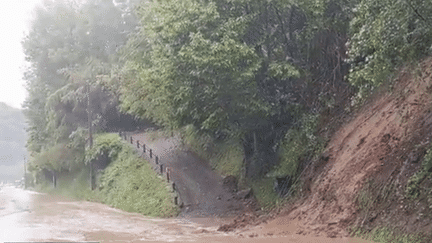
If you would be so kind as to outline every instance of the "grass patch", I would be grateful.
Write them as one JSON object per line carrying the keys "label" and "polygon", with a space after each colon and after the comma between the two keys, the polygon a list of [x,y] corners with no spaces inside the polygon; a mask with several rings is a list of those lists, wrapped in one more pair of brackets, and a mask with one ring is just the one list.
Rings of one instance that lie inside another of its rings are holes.
{"label": "grass patch", "polygon": [[137,212],[148,216],[161,217],[169,217],[176,216],[179,211],[173,202],[173,193],[170,188],[170,186],[162,177],[155,173],[148,162],[138,157],[137,153],[127,144],[122,142],[122,150],[104,171],[99,181],[100,194],[103,202],[110,205],[129,212]]}
{"label": "grass patch", "polygon": [[351,235],[354,237],[362,238],[363,239],[381,243],[420,243],[429,242],[428,237],[420,233],[406,234],[400,233],[396,228],[382,227],[377,227],[370,231],[364,230],[359,227],[355,227],[350,229]]}
{"label": "grass patch", "polygon": [[374,196],[373,192],[372,192],[375,185],[373,180],[369,180],[367,181],[366,181],[363,187],[359,192],[356,198],[356,201],[358,206],[361,211],[369,211],[374,205]]}
{"label": "grass patch", "polygon": [[421,192],[420,187],[421,182],[425,179],[428,174],[425,170],[421,169],[408,179],[405,192],[407,198],[412,199],[417,199],[420,195]]}

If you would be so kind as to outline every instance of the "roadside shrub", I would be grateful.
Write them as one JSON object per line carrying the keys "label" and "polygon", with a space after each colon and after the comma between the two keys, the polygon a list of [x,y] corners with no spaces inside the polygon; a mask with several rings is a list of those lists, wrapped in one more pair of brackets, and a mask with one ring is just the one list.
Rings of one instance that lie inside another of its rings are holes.
{"label": "roadside shrub", "polygon": [[87,165],[90,161],[97,159],[99,155],[106,154],[108,155],[108,157],[111,161],[116,159],[117,155],[121,152],[123,148],[123,144],[122,140],[118,134],[113,134],[106,133],[102,134],[97,134],[95,137],[94,143],[92,148],[88,150],[86,150],[86,161]]}

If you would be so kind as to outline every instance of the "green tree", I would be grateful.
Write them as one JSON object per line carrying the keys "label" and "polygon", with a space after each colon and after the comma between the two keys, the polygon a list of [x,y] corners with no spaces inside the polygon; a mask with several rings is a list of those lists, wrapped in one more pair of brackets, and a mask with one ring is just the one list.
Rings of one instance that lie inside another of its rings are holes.
{"label": "green tree", "polygon": [[[126,42],[130,33],[134,30],[137,23],[128,4],[120,6],[109,0],[90,0],[81,2],[65,1],[45,1],[35,9],[35,16],[29,32],[22,42],[25,53],[30,66],[25,75],[29,95],[25,103],[25,112],[29,125],[29,138],[27,144],[28,149],[36,156],[51,152],[52,148],[62,150],[65,144],[69,144],[73,140],[74,148],[82,147],[86,140],[82,135],[82,129],[87,127],[88,111],[92,113],[93,125],[100,130],[107,129],[108,120],[113,114],[118,115],[116,97],[103,88],[101,80],[104,76],[109,75],[111,67],[118,62],[117,52]],[[57,166],[50,165],[51,170],[57,170],[64,167],[63,162],[59,161]],[[88,108],[89,98],[92,105]],[[91,86],[90,92],[85,88]],[[76,141],[81,138],[81,142]]]}
{"label": "green tree", "polygon": [[431,53],[432,35],[432,20],[430,13],[432,10],[432,4],[431,0],[423,1],[412,0],[392,1],[361,0],[355,10],[355,15],[351,22],[351,37],[349,43],[350,47],[349,51],[351,64],[350,82],[360,88],[369,88],[378,86],[387,80],[392,72],[399,66],[406,62],[410,62],[415,61]]}
{"label": "green tree", "polygon": [[344,1],[315,1],[297,2],[291,1],[209,1],[189,0],[178,2],[166,0],[162,1],[145,1],[140,4],[137,11],[141,24],[139,32],[135,33],[122,51],[126,62],[119,74],[121,84],[119,90],[123,111],[153,119],[160,124],[175,129],[192,123],[199,131],[213,135],[220,132],[242,138],[247,161],[257,161],[257,171],[250,174],[259,174],[275,164],[275,154],[279,143],[287,129],[297,122],[299,108],[313,107],[317,100],[314,95],[326,89],[329,80],[340,82],[346,71],[344,41],[346,37],[350,12],[345,13],[350,5]]}

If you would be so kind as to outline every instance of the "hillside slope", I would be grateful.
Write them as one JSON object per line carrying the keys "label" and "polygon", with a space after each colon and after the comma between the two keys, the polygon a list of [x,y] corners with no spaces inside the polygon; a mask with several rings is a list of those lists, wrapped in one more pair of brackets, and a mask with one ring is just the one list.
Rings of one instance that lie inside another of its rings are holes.
{"label": "hillside slope", "polygon": [[[431,232],[432,201],[430,196],[422,195],[412,200],[406,193],[407,180],[421,168],[421,162],[426,150],[430,148],[430,138],[432,134],[432,106],[431,102],[432,84],[432,58],[422,62],[416,70],[406,68],[401,71],[391,92],[382,92],[373,98],[348,122],[341,127],[333,136],[321,158],[310,165],[307,169],[303,188],[307,196],[304,200],[288,208],[279,217],[269,224],[282,226],[291,222],[296,222],[296,233],[301,234],[323,235],[330,237],[340,237],[347,236],[349,227],[356,226],[368,230],[378,227],[390,227],[404,233]],[[284,227],[268,228],[274,234],[284,234]],[[424,188],[431,188],[431,179],[429,177],[422,182]]]}

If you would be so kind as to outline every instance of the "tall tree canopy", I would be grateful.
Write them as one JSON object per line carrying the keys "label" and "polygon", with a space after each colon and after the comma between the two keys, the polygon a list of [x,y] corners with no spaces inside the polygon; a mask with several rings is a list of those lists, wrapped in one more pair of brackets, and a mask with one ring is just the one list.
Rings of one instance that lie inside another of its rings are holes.
{"label": "tall tree canopy", "polygon": [[[27,146],[36,158],[46,161],[40,166],[59,171],[62,168],[70,168],[76,161],[73,154],[66,151],[62,154],[56,151],[64,148],[79,149],[83,150],[84,136],[83,129],[87,128],[87,112],[91,111],[93,123],[97,129],[107,129],[107,124],[122,115],[117,111],[117,99],[100,85],[105,76],[110,74],[112,67],[119,64],[117,52],[127,41],[127,37],[135,28],[137,23],[132,12],[132,7],[125,3],[121,4],[108,0],[90,0],[77,2],[64,0],[65,1],[45,1],[35,9],[30,31],[22,42],[25,53],[30,66],[25,75],[29,95],[25,103],[25,113],[29,125],[28,129],[29,135]],[[63,157],[57,160],[53,159],[49,161],[41,158],[57,155]],[[81,135],[81,140],[76,137]]]}
{"label": "tall tree canopy", "polygon": [[175,1],[165,0],[163,1],[144,1],[139,5],[140,29],[130,40],[123,52],[127,61],[122,71],[121,90],[121,99],[123,109],[133,114],[152,118],[160,124],[174,128],[192,124],[201,131],[212,134],[219,131],[226,131],[230,133],[243,134],[246,144],[251,143],[252,135],[258,133],[259,140],[268,154],[276,146],[281,137],[296,119],[296,112],[299,106],[311,108],[316,100],[313,95],[324,90],[329,80],[340,81],[346,72],[345,57],[345,41],[347,37],[349,16],[348,3],[341,1],[313,1],[297,2],[273,0],[269,1],[205,1],[195,0]]}
{"label": "tall tree canopy", "polygon": [[357,86],[367,88],[375,87],[386,81],[394,70],[405,62],[412,62],[431,54],[432,36],[432,19],[431,15],[432,7],[432,1],[428,0],[423,1],[417,0],[391,1],[361,0],[355,10],[355,15],[351,22],[350,56],[352,65],[350,76],[351,83]]}
{"label": "tall tree canopy", "polygon": [[429,1],[408,0],[395,2],[371,0],[310,0],[300,1],[278,0],[185,0],[181,1],[165,0],[120,1],[102,0],[64,1],[46,1],[36,10],[32,28],[22,43],[31,66],[25,76],[29,92],[25,112],[29,122],[28,148],[35,153],[40,153],[55,145],[59,147],[83,133],[87,120],[87,111],[93,113],[94,126],[105,130],[113,120],[119,119],[118,100],[122,111],[137,117],[150,119],[167,128],[176,129],[191,125],[202,134],[216,138],[231,136],[242,140],[247,164],[252,168],[250,175],[262,174],[275,164],[278,147],[288,129],[301,126],[301,117],[310,117],[346,100],[349,86],[345,79],[350,69],[349,82],[360,89],[381,84],[395,67],[405,61],[412,60],[430,52],[431,40],[431,19],[428,15],[432,7]]}

